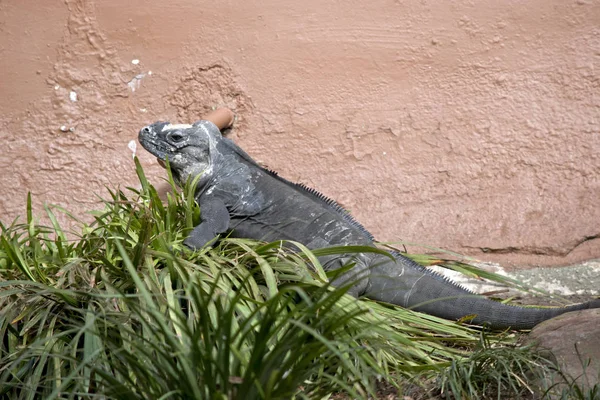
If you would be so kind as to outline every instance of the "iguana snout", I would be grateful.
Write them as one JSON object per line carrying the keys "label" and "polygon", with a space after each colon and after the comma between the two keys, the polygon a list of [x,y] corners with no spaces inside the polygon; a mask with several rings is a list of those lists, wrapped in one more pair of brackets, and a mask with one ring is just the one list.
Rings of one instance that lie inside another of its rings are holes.
{"label": "iguana snout", "polygon": [[158,159],[163,168],[167,159],[177,180],[184,182],[190,177],[211,171],[215,144],[220,134],[218,128],[208,121],[198,121],[192,125],[186,124],[172,124],[168,122],[159,121],[144,127],[139,131],[138,138],[141,145]]}

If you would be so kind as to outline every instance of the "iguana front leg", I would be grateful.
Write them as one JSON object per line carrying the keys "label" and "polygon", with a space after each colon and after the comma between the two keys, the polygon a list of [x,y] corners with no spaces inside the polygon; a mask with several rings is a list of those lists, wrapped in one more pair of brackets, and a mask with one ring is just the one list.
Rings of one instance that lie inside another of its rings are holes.
{"label": "iguana front leg", "polygon": [[194,228],[189,236],[185,239],[183,243],[192,250],[196,250],[201,248],[221,234],[228,230],[230,221],[230,215],[224,202],[217,198],[201,198],[199,202],[201,214],[201,223]]}

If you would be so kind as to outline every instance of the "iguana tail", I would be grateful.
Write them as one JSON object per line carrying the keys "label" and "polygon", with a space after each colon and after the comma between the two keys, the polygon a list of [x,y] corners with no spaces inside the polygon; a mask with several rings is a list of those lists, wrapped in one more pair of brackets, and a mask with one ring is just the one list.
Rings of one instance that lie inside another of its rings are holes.
{"label": "iguana tail", "polygon": [[473,317],[470,322],[477,325],[487,324],[494,329],[530,329],[541,322],[570,311],[594,308],[600,308],[600,299],[566,307],[541,308],[512,306],[497,302],[476,294],[460,286],[440,275],[424,268],[413,261],[398,254],[395,262],[382,256],[376,257],[376,262],[370,267],[369,282],[364,293],[366,297],[376,300],[394,304],[450,320],[456,320],[466,317]]}

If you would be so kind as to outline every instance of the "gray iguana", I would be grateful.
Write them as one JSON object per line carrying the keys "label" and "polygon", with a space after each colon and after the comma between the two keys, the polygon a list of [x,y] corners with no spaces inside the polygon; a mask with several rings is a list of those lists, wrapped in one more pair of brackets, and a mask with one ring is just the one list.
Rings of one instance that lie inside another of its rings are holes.
{"label": "gray iguana", "polygon": [[[312,249],[342,245],[374,246],[374,237],[346,211],[334,201],[303,185],[293,183],[260,166],[230,139],[223,137],[218,127],[209,121],[202,120],[190,125],[172,125],[166,122],[157,122],[140,129],[139,140],[143,147],[163,162],[168,158],[175,179],[181,183],[199,176],[196,199],[201,211],[201,221],[184,241],[185,245],[193,249],[201,248],[222,234],[265,241],[289,240],[301,243]],[[392,257],[378,253],[360,253],[322,257],[320,261],[326,270],[338,269],[351,262],[355,265],[332,284],[339,285],[349,280],[350,271],[356,280],[350,290],[350,294],[402,306],[450,320],[474,315],[473,324],[487,323],[492,328],[528,329],[543,321],[569,311],[600,307],[600,300],[559,308],[527,308],[502,304],[473,293],[396,252],[391,252]]]}

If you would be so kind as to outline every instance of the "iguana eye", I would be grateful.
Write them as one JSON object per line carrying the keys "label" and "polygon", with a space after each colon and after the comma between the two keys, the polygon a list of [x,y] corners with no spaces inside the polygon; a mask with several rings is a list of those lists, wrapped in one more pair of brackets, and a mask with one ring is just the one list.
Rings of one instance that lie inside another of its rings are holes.
{"label": "iguana eye", "polygon": [[175,132],[173,132],[168,135],[169,140],[174,143],[179,143],[183,141],[184,140],[184,136],[181,132],[177,131]]}

